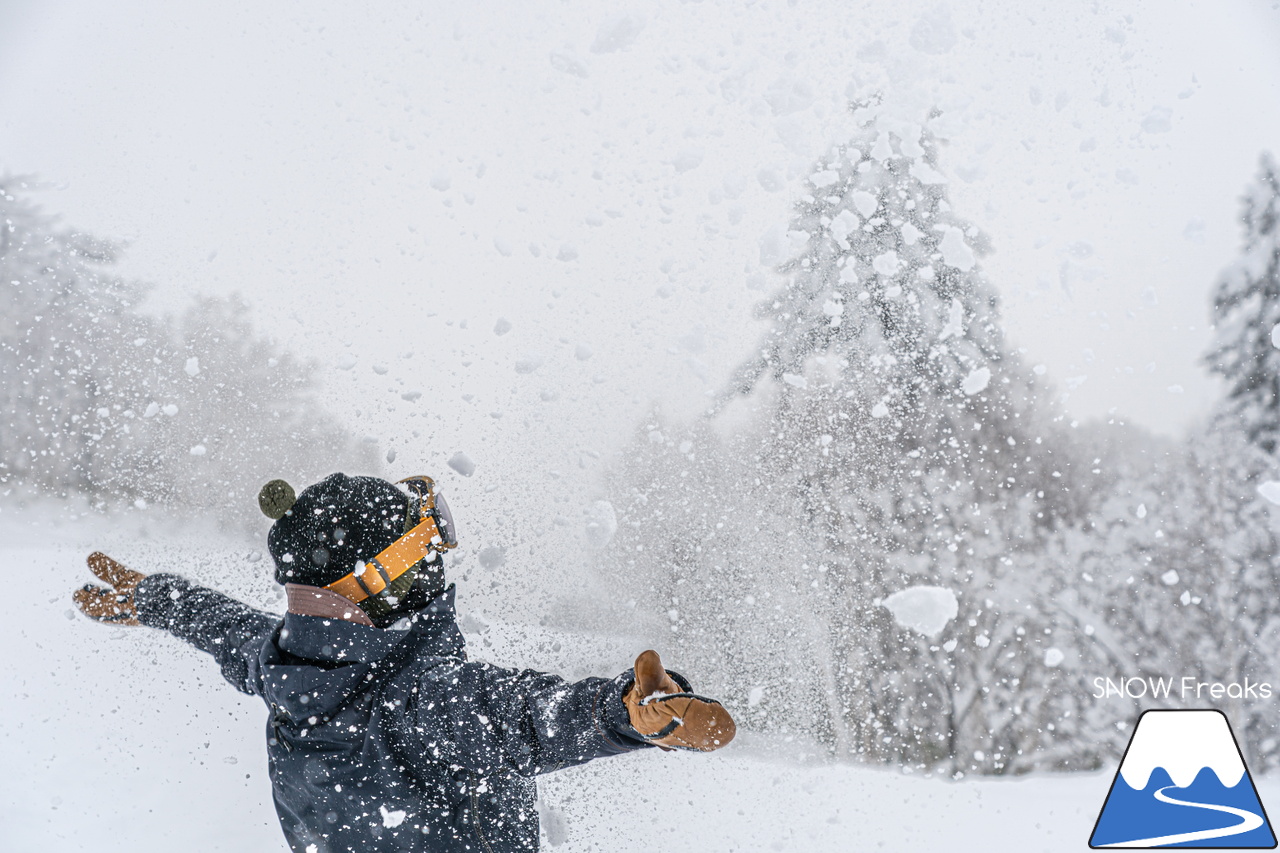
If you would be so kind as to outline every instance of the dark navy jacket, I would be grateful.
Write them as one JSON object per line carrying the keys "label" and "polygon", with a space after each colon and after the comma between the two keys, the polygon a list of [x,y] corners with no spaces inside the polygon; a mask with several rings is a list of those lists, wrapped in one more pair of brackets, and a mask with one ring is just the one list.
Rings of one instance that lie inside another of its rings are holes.
{"label": "dark navy jacket", "polygon": [[409,631],[383,630],[345,621],[290,613],[282,620],[173,575],[149,575],[135,594],[140,622],[169,631],[215,657],[225,678],[243,692],[262,696],[271,710],[266,732],[274,801],[288,843],[295,853],[474,852],[537,851],[540,838],[533,776],[593,759],[649,746],[630,725],[621,696],[634,679],[631,670],[614,679],[590,678],[572,683],[550,674],[506,669],[466,660],[465,642],[455,622],[453,586],[416,613]]}

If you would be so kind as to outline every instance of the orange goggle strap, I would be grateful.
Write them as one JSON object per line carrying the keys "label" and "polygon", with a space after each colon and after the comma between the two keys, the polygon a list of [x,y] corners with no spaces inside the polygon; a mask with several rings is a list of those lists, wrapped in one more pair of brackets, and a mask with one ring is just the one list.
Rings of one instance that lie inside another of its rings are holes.
{"label": "orange goggle strap", "polygon": [[442,538],[434,517],[429,516],[366,563],[343,577],[329,584],[325,588],[336,592],[356,603],[381,592],[394,581],[440,547],[431,541],[438,537]]}

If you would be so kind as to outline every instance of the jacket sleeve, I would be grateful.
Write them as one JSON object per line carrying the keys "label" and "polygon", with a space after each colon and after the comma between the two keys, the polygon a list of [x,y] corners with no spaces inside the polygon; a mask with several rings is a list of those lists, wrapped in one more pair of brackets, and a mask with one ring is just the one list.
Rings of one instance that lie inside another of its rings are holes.
{"label": "jacket sleeve", "polygon": [[139,621],[145,625],[166,630],[214,657],[226,680],[243,693],[259,694],[256,662],[259,650],[281,621],[278,616],[251,608],[218,592],[193,584],[181,577],[170,574],[152,574],[139,583],[134,596]]}
{"label": "jacket sleeve", "polygon": [[571,683],[554,675],[529,670],[517,671],[481,663],[447,659],[421,673],[410,715],[427,761],[447,761],[485,775],[509,770],[528,777],[599,758],[651,747],[631,725],[621,697],[635,680],[631,669],[612,679],[594,677]]}

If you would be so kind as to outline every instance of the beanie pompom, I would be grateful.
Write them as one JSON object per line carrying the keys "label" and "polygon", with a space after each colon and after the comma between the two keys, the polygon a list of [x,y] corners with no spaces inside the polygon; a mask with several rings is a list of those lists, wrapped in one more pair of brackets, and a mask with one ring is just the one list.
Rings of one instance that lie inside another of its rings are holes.
{"label": "beanie pompom", "polygon": [[274,479],[264,485],[260,491],[258,497],[259,506],[264,515],[273,520],[278,520],[284,516],[296,501],[296,495],[294,489],[285,481],[281,479]]}

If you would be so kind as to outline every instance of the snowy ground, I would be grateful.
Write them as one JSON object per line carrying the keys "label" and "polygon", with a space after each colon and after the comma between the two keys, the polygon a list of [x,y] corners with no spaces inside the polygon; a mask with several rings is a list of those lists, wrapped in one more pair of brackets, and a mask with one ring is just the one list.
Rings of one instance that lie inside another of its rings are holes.
{"label": "snowy ground", "polygon": [[[0,621],[0,640],[6,652],[0,703],[0,852],[284,851],[271,806],[262,744],[264,709],[256,698],[242,697],[225,684],[208,658],[153,630],[107,628],[89,623],[71,610],[70,591],[90,578],[82,560],[93,546],[102,547],[147,572],[179,565],[204,582],[215,583],[258,604],[271,603],[272,589],[262,579],[266,563],[248,561],[250,538],[135,519],[108,524],[101,519],[73,521],[63,504],[21,509],[0,502],[0,559],[12,584],[7,617]],[[805,765],[780,759],[777,750],[744,736],[734,747],[713,756],[651,753],[608,760],[547,777],[541,785],[547,848],[566,851],[611,851],[643,841],[659,848],[725,851],[972,850],[1064,851],[1084,849],[1111,774],[1087,774],[954,783],[844,765]],[[612,673],[625,666],[630,642],[550,637],[546,631],[464,620],[476,657],[558,668],[567,674]],[[1263,802],[1280,800],[1280,783],[1262,783]]]}

